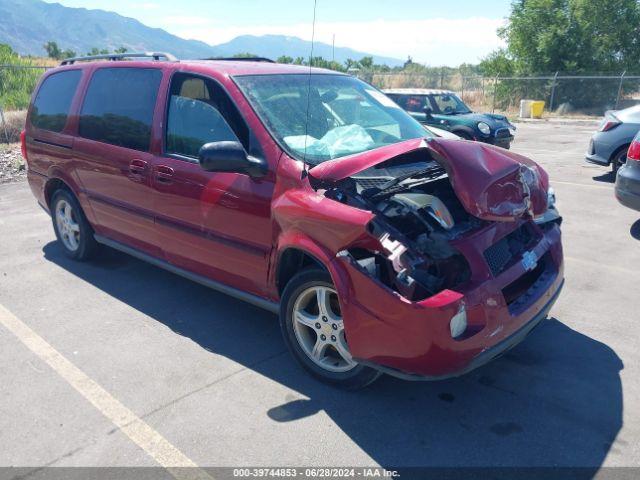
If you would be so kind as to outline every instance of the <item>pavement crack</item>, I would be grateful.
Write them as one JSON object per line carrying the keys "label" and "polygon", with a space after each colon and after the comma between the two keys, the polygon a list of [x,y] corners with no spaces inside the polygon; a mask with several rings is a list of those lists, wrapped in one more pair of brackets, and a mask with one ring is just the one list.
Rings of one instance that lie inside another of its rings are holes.
{"label": "pavement crack", "polygon": [[[280,351],[254,362],[250,363],[245,366],[198,388],[184,394],[140,416],[141,419],[146,419],[154,414],[167,408],[193,395],[203,391],[232,377],[247,370],[249,370],[263,363],[267,362],[288,352],[284,349]],[[115,428],[110,433],[119,430],[119,428]]]}

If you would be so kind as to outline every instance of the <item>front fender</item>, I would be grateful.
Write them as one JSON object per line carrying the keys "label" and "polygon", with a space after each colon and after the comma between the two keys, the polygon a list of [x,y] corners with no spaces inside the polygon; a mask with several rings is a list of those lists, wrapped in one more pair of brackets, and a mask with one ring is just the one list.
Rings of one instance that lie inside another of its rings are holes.
{"label": "front fender", "polygon": [[[348,299],[351,291],[349,278],[345,268],[337,259],[335,253],[320,244],[311,237],[303,232],[295,230],[290,230],[281,234],[278,239],[273,260],[273,265],[278,265],[283,253],[287,250],[292,248],[300,251],[314,258],[328,270],[340,299]],[[273,268],[271,272],[270,284],[274,286],[276,282],[277,268]]]}
{"label": "front fender", "polygon": [[455,134],[461,136],[460,134],[464,134],[470,137],[475,140],[476,139],[480,137],[478,133],[472,128],[467,126],[461,125],[455,125],[450,128],[450,131]]}

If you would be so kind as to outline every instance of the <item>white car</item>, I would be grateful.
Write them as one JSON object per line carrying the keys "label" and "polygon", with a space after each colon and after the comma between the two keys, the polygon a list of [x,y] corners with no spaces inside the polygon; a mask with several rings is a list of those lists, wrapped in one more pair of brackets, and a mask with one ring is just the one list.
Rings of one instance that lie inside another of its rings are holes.
{"label": "white car", "polygon": [[461,139],[461,137],[449,131],[437,128],[431,126],[427,126],[423,125],[426,130],[430,132],[434,135],[445,139]]}

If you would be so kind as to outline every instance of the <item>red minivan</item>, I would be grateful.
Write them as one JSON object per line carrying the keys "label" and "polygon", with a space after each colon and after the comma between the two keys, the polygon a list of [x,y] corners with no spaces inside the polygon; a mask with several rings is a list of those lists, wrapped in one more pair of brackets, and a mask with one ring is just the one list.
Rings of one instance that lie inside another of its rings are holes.
{"label": "red minivan", "polygon": [[99,245],[109,246],[279,314],[283,336],[293,355],[306,370],[322,380],[348,388],[362,387],[376,379],[382,372],[408,379],[440,379],[467,373],[516,345],[545,317],[564,283],[560,222],[546,172],[530,159],[490,145],[436,138],[378,90],[354,77],[330,71],[255,60],[178,61],[170,55],[153,53],[72,59],[43,75],[32,100],[22,141],[30,187],[41,205],[51,214],[56,236],[67,255],[81,261],[99,253]]}

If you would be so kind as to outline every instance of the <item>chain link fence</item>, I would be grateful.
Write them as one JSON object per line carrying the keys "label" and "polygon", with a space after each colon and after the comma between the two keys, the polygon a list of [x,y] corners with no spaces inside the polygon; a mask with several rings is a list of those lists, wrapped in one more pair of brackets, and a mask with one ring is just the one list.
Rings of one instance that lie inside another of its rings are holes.
{"label": "chain link fence", "polygon": [[33,91],[41,75],[50,67],[46,66],[25,64],[17,65],[8,65],[0,64],[0,142],[9,143],[18,141],[20,132],[24,126],[25,114]]}
{"label": "chain link fence", "polygon": [[[579,76],[556,73],[550,75],[519,77],[501,77],[465,76],[458,74],[434,73],[429,75],[398,73],[357,72],[357,76],[381,89],[394,88],[428,88],[452,90],[458,93],[464,101],[476,111],[498,112],[513,116],[517,115],[521,99],[545,100],[547,114],[558,116],[602,116],[606,110],[626,108],[640,103],[640,76],[623,72],[619,75],[587,75]],[[15,141],[24,122],[24,112],[28,106],[31,95],[40,77],[51,66],[35,65],[0,65],[0,141]]]}
{"label": "chain link fence", "polygon": [[626,108],[640,103],[640,76],[623,72],[619,75],[587,75],[581,76],[556,74],[543,76],[511,77],[490,77],[437,74],[425,75],[394,73],[358,73],[359,77],[381,89],[394,88],[427,88],[451,90],[457,92],[474,110],[498,112],[514,115],[518,112],[521,100],[525,99],[545,101],[546,111],[553,115],[562,116],[580,115],[601,116],[605,111]]}

